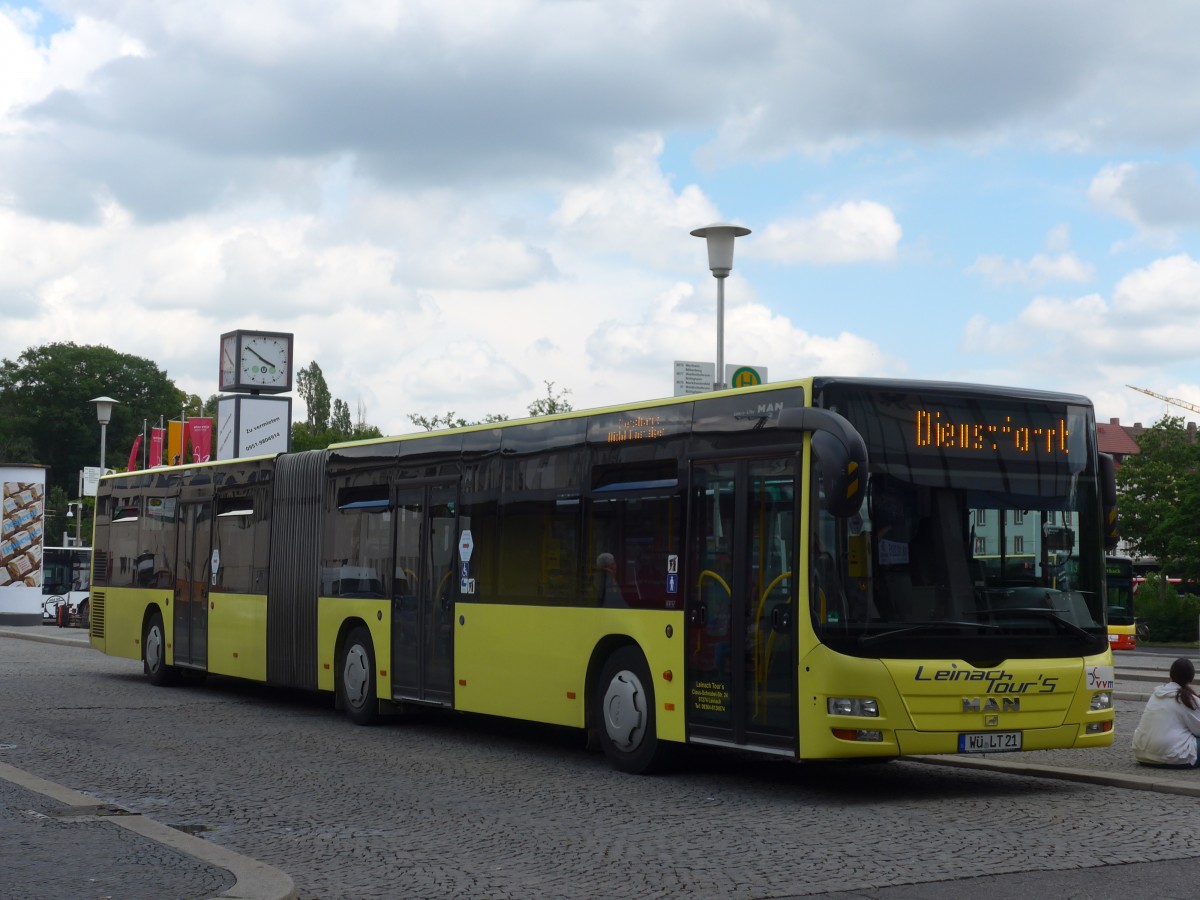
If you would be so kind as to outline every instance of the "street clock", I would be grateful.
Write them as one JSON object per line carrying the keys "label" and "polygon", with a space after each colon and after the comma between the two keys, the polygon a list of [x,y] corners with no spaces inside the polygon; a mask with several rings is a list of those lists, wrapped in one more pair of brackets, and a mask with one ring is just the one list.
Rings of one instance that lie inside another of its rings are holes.
{"label": "street clock", "polygon": [[292,390],[293,358],[293,334],[239,329],[221,335],[220,347],[219,387],[221,391],[244,393],[283,393]]}

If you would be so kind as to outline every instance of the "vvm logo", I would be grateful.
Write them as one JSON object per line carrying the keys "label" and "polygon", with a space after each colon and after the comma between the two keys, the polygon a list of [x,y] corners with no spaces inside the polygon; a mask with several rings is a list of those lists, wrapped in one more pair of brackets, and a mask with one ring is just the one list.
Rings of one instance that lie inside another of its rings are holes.
{"label": "vvm logo", "polygon": [[735,370],[730,381],[731,388],[740,388],[761,385],[762,381],[758,373],[755,369],[748,367],[741,367]]}

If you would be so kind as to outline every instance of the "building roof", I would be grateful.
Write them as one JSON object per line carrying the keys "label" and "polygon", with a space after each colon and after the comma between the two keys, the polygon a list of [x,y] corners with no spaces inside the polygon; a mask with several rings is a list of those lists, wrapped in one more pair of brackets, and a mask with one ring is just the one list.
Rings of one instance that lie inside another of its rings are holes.
{"label": "building roof", "polygon": [[1139,447],[1128,429],[1116,422],[1097,425],[1098,437],[1098,448],[1100,452],[1107,453],[1119,458],[1139,452]]}

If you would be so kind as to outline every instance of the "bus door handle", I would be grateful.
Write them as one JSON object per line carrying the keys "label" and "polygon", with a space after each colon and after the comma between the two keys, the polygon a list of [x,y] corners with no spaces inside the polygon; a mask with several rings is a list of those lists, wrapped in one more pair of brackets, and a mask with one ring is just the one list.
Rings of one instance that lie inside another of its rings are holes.
{"label": "bus door handle", "polygon": [[702,626],[706,624],[707,620],[707,609],[704,604],[691,606],[688,612],[688,623],[694,626]]}
{"label": "bus door handle", "polygon": [[791,626],[791,613],[788,607],[780,605],[775,607],[772,611],[771,616],[772,629],[777,632],[787,632]]}

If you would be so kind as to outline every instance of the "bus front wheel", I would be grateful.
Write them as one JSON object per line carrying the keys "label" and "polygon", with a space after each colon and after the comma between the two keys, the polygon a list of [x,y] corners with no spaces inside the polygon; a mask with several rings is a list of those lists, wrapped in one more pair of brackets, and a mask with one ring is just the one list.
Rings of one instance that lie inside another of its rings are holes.
{"label": "bus front wheel", "polygon": [[349,633],[344,644],[338,686],[343,707],[351,720],[358,725],[370,725],[378,720],[378,701],[376,695],[376,678],[373,646],[369,630],[359,625]]}
{"label": "bus front wheel", "polygon": [[178,672],[172,667],[167,665],[165,661],[166,639],[162,616],[155,610],[147,621],[143,635],[142,650],[144,673],[154,686],[169,686],[176,682]]}
{"label": "bus front wheel", "polygon": [[605,662],[594,694],[596,707],[595,714],[601,745],[610,762],[619,770],[633,774],[647,774],[663,769],[669,761],[669,746],[657,738],[653,684],[647,664],[640,650],[632,646],[625,646],[615,651]]}

